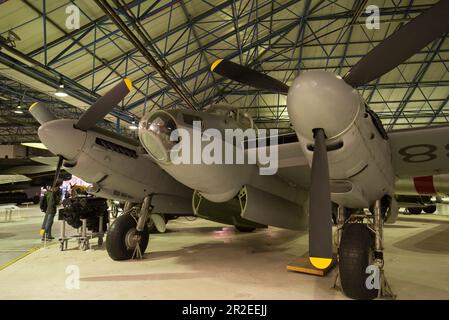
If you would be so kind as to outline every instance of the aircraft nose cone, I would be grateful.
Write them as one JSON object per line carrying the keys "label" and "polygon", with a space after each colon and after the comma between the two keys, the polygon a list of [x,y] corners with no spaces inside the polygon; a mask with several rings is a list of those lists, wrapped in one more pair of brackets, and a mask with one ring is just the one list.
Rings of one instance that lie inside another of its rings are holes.
{"label": "aircraft nose cone", "polygon": [[290,119],[297,132],[303,136],[312,139],[313,137],[313,129],[318,128],[324,128],[327,138],[331,139],[344,131],[354,120],[362,102],[356,90],[351,87],[339,77],[333,73],[322,71],[311,71],[300,74],[294,81],[289,90],[287,103]]}
{"label": "aircraft nose cone", "polygon": [[45,123],[38,128],[38,135],[42,143],[54,154],[62,156],[67,160],[71,160],[75,159],[81,150],[86,139],[86,132],[74,128],[75,121],[67,119],[60,120],[56,120]]}

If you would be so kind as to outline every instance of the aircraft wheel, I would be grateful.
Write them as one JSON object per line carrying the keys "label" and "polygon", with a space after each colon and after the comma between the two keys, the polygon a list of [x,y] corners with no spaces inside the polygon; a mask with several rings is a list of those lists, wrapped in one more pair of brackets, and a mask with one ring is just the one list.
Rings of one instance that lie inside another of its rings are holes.
{"label": "aircraft wheel", "polygon": [[[110,227],[107,233],[106,244],[106,248],[109,255],[113,260],[126,260],[131,259],[137,244],[136,237],[137,230],[136,229],[137,223],[133,216],[126,214],[118,217]],[[140,248],[143,255],[148,245],[149,239],[149,233],[148,226],[146,225],[141,235],[140,242]]]}
{"label": "aircraft wheel", "polygon": [[437,208],[436,209],[436,205],[431,205],[429,206],[423,208],[423,209],[425,213],[431,214],[435,213]]}
{"label": "aircraft wheel", "polygon": [[159,233],[159,232],[154,224],[155,223],[151,223],[149,226],[149,233]]}
{"label": "aircraft wheel", "polygon": [[256,230],[256,228],[252,227],[235,226],[236,230],[240,231],[238,232],[246,233],[250,233]]}
{"label": "aircraft wheel", "polygon": [[407,209],[409,210],[408,211],[412,214],[415,214],[416,215],[421,213],[422,212],[422,208],[418,207],[411,207]]}
{"label": "aircraft wheel", "polygon": [[374,235],[366,225],[357,223],[347,224],[343,227],[339,252],[339,268],[342,290],[347,296],[353,299],[359,299],[368,300],[378,297],[378,289],[373,289],[369,290],[366,286],[366,280],[369,275],[366,273],[366,269],[374,260]]}

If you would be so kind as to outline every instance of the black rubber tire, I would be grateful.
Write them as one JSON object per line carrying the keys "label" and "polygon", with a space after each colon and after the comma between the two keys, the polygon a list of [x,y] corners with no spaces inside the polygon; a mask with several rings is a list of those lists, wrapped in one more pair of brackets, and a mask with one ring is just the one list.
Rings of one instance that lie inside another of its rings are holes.
{"label": "black rubber tire", "polygon": [[431,214],[435,213],[437,208],[436,205],[432,205],[428,206],[423,208],[423,209],[425,213]]}
{"label": "black rubber tire", "polygon": [[254,227],[249,227],[237,226],[236,224],[235,229],[239,231],[239,232],[246,233],[250,233],[255,231],[257,229]]}
{"label": "black rubber tire", "polygon": [[150,224],[149,229],[148,227],[149,233],[153,234],[158,233],[159,233],[159,232],[154,224]]}
{"label": "black rubber tire", "polygon": [[416,215],[421,214],[422,210],[422,208],[418,207],[409,207],[408,209],[409,213],[414,214]]}
{"label": "black rubber tire", "polygon": [[369,290],[366,286],[366,280],[369,275],[366,273],[366,269],[370,262],[374,246],[374,235],[365,224],[354,223],[352,224],[346,224],[343,228],[339,252],[339,267],[342,291],[348,296],[353,299],[371,300],[378,296],[378,289]]}
{"label": "black rubber tire", "polygon": [[[128,248],[126,244],[126,235],[130,229],[135,228],[137,224],[134,218],[129,214],[125,214],[118,217],[111,226],[108,231],[106,241],[106,248],[109,255],[113,260],[126,260],[131,259],[134,252],[134,248]],[[149,239],[149,230],[146,224],[141,236],[140,247],[142,254],[144,253],[148,245]]]}

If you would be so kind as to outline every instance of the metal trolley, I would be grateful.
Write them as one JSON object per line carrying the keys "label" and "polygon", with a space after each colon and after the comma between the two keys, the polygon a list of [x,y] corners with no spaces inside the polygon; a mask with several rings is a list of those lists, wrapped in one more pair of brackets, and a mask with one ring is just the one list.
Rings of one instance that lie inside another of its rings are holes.
{"label": "metal trolley", "polygon": [[[64,208],[59,210],[59,219],[61,222],[61,232],[59,240],[60,244],[60,250],[63,251],[68,249],[68,240],[77,238],[78,248],[84,251],[92,248],[92,244],[91,241],[96,238],[98,239],[98,244],[100,247],[103,243],[109,217],[106,200],[105,199],[88,196],[77,196],[77,197],[65,199],[63,203]],[[67,224],[77,229],[77,234],[69,236],[67,236],[66,231]]]}

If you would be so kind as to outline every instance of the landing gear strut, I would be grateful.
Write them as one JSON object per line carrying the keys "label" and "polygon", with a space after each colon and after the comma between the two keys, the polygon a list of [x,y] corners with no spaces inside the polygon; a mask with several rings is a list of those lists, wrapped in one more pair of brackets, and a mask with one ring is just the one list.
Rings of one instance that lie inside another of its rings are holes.
{"label": "landing gear strut", "polygon": [[382,208],[382,200],[377,200],[374,206],[372,215],[361,212],[348,214],[348,210],[343,207],[338,207],[337,218],[337,222],[336,243],[338,248],[339,258],[339,270],[336,278],[334,288],[340,288],[349,297],[355,299],[373,299],[377,297],[388,298],[395,298],[384,274],[383,245],[383,228],[385,213]]}
{"label": "landing gear strut", "polygon": [[139,211],[137,207],[129,206],[125,212],[115,220],[108,232],[106,244],[107,251],[110,257],[114,260],[126,260],[136,258],[141,259],[147,247],[149,240],[149,232],[147,222],[152,209],[151,202],[151,195],[144,198],[144,200]]}

